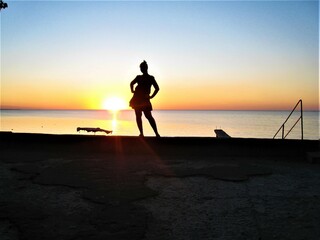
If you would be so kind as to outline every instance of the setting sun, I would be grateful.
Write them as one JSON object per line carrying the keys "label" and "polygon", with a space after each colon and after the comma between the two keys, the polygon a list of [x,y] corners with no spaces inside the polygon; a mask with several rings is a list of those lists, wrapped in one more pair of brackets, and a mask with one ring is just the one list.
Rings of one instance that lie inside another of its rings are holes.
{"label": "setting sun", "polygon": [[102,105],[103,109],[107,110],[116,111],[120,110],[128,108],[127,107],[127,105],[124,100],[118,97],[111,97],[104,100]]}

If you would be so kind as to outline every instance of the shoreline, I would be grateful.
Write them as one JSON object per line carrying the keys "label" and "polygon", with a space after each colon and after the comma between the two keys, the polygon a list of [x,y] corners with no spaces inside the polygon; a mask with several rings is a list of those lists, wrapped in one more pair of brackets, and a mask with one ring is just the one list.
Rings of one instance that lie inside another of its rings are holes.
{"label": "shoreline", "polygon": [[319,151],[320,147],[320,140],[267,139],[247,138],[231,138],[201,137],[163,137],[159,138],[153,137],[118,136],[108,135],[92,135],[70,134],[49,134],[27,133],[0,132],[0,150],[5,149],[8,153],[14,149],[20,149],[21,152],[27,151],[31,151],[36,155],[37,149],[52,152],[52,148],[56,148],[62,151],[73,151],[75,155],[88,154],[98,153],[118,154],[121,148],[121,154],[137,154],[135,155],[147,154],[151,151],[156,153],[160,156],[180,156],[186,158],[190,156],[198,156],[202,158],[208,158],[216,156],[225,157],[254,157],[264,158],[268,157],[285,159],[288,161],[313,161],[309,155]]}
{"label": "shoreline", "polygon": [[167,136],[159,138],[152,136],[139,137],[137,136],[121,136],[111,135],[67,134],[34,133],[21,133],[6,131],[0,131],[0,142],[5,145],[10,142],[18,141],[26,141],[25,144],[40,143],[44,144],[47,141],[51,143],[55,142],[60,143],[69,144],[84,141],[93,142],[97,142],[99,141],[109,143],[117,141],[121,141],[131,143],[138,144],[142,141],[152,144],[157,144],[160,146],[169,147],[170,144],[180,145],[180,146],[200,145],[197,147],[213,147],[219,145],[224,145],[228,146],[237,145],[246,147],[248,151],[253,147],[258,146],[267,148],[272,147],[279,150],[282,148],[287,149],[294,146],[301,147],[307,151],[319,150],[320,146],[320,140],[316,140],[306,139],[302,140],[298,139],[283,139],[261,138],[237,138],[233,137],[227,138],[207,137],[197,136]]}

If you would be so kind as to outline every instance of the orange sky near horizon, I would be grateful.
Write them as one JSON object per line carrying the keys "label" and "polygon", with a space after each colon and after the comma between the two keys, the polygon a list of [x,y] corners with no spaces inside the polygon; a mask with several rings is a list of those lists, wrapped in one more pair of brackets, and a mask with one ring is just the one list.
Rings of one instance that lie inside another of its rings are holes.
{"label": "orange sky near horizon", "polygon": [[[276,90],[272,87],[251,88],[249,83],[245,84],[244,82],[230,86],[221,85],[199,86],[192,87],[184,86],[176,86],[168,84],[162,84],[163,80],[157,80],[160,86],[160,90],[157,96],[151,100],[155,109],[162,110],[261,110],[288,110],[292,109],[298,100],[303,99],[304,110],[318,110],[317,89],[312,89],[300,95],[295,91],[291,91],[284,86],[279,86]],[[85,89],[81,87],[67,87],[63,88],[53,85],[49,87],[50,91],[44,91],[42,86],[22,86],[18,89],[13,86],[9,86],[5,85],[6,91],[2,91],[1,98],[4,99],[2,108],[15,109],[103,109],[103,104],[105,100],[114,97],[118,97],[128,103],[132,95],[129,88],[130,80],[127,83],[112,87],[102,86],[92,86]],[[126,109],[131,109],[128,104]]]}

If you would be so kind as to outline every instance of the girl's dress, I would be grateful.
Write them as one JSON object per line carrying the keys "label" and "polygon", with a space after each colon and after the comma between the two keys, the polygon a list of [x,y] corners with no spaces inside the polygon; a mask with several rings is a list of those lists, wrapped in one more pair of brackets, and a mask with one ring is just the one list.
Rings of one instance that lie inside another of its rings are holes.
{"label": "girl's dress", "polygon": [[137,83],[138,84],[135,89],[134,94],[131,100],[130,101],[130,107],[131,107],[136,110],[145,111],[151,111],[153,110],[149,95],[150,95],[151,87],[153,85],[157,86],[157,84],[153,76],[149,75],[139,75],[132,81]]}

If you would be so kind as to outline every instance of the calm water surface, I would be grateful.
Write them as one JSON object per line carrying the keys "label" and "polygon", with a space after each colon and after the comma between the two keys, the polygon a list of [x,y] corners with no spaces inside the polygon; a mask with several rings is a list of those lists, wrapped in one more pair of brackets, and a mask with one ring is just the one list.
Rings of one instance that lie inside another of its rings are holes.
{"label": "calm water surface", "polygon": [[[157,122],[159,131],[162,136],[195,136],[210,137],[215,136],[214,129],[221,128],[233,137],[250,138],[272,138],[281,125],[290,113],[289,111],[169,111],[160,110],[152,112]],[[64,134],[79,134],[76,130],[77,127],[98,127],[109,130],[113,130],[113,135],[121,135],[138,136],[138,130],[136,126],[134,112],[130,110],[121,111],[114,113],[103,110],[24,110],[1,110],[1,121],[0,130],[3,131]],[[319,139],[319,112],[311,112],[306,111],[304,113],[304,139]],[[301,133],[300,122],[286,138],[297,139],[301,139]],[[143,118],[144,131],[146,136],[154,136],[152,130],[147,120]],[[292,117],[285,127],[288,131],[299,117],[299,112],[295,112]],[[89,133],[81,132],[84,135]]]}

